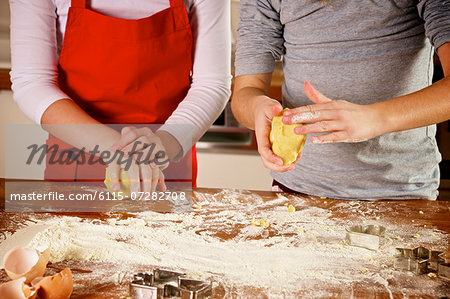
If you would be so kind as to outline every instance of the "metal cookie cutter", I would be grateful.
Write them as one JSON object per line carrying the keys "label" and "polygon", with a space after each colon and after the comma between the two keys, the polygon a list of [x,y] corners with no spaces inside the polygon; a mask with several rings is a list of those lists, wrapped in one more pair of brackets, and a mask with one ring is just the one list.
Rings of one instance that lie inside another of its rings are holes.
{"label": "metal cookie cutter", "polygon": [[450,280],[450,263],[442,263],[438,265],[438,276],[445,279]]}
{"label": "metal cookie cutter", "polygon": [[385,227],[376,225],[358,225],[356,226],[349,227],[345,230],[347,230],[346,239],[349,245],[354,246],[366,248],[372,250],[378,250],[380,246],[384,244],[385,240],[384,235],[386,230]]}
{"label": "metal cookie cutter", "polygon": [[440,251],[429,250],[421,246],[413,249],[403,248],[396,248],[399,254],[394,257],[394,268],[401,270],[407,270],[412,272],[416,274],[422,274],[430,272],[437,272],[440,264],[444,263],[444,259],[440,256],[444,253]]}
{"label": "metal cookie cutter", "polygon": [[207,281],[197,280],[180,277],[178,282],[179,282],[179,296],[184,299],[196,299],[210,297],[212,293],[212,285],[211,281]]}
{"label": "metal cookie cutter", "polygon": [[153,273],[139,273],[134,275],[134,279],[130,285],[130,290],[131,296],[135,299],[160,299],[165,298],[180,297],[183,299],[199,299],[211,296],[212,292],[212,283],[209,281],[204,281],[185,278],[185,273],[161,269],[153,269]]}

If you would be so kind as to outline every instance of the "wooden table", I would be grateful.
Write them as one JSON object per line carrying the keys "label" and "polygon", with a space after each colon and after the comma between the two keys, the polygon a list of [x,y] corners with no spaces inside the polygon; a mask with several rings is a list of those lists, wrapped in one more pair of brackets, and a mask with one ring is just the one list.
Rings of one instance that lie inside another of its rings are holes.
{"label": "wooden table", "polygon": [[10,69],[0,69],[0,89],[11,89],[11,84],[9,72],[10,72]]}
{"label": "wooden table", "polygon": [[[327,223],[334,223],[336,231],[336,238],[321,238],[320,231],[316,238],[325,246],[334,245],[344,239],[343,233],[347,225],[358,223],[382,223],[388,230],[401,228],[403,230],[390,232],[394,243],[390,247],[420,245],[437,250],[443,250],[445,259],[450,260],[450,203],[442,201],[379,201],[375,202],[361,201],[347,201],[295,195],[283,193],[286,202],[296,206],[300,217],[303,210],[307,212],[316,209],[329,212]],[[435,298],[450,295],[450,281],[425,275],[416,276],[406,272],[392,270],[392,256],[387,255],[383,263],[376,263],[369,265],[368,269],[361,270],[361,279],[345,282],[304,285],[292,295],[293,297],[376,298]],[[115,273],[114,264],[103,262],[87,263],[76,261],[66,261],[48,265],[47,276],[70,266],[73,272],[75,286],[72,298],[120,298],[128,295],[128,282],[116,284],[101,283],[101,279],[92,279],[92,274],[98,269],[102,269],[102,273]],[[97,219],[103,221],[112,215],[107,213],[12,213],[2,212],[0,216],[0,231],[4,237],[22,227],[27,219],[47,219],[64,215],[77,216],[88,220]],[[214,298],[243,298],[267,298],[265,289],[250,286],[237,288],[226,291],[223,286],[219,285],[214,288]],[[260,210],[282,210],[284,206],[278,194],[271,192],[259,192],[233,191],[237,194],[242,194],[241,202],[255,198],[260,198],[270,205],[261,205]],[[198,202],[210,197],[220,201],[228,194],[222,190],[197,188],[195,190],[193,201]],[[242,224],[216,231],[214,236],[224,241],[236,238],[243,226]],[[427,230],[439,233],[441,237],[433,241],[413,235],[416,229],[423,233]],[[387,271],[396,274],[386,277],[386,285],[374,283],[373,277]],[[62,192],[80,191],[80,184],[68,183],[58,189]],[[191,213],[213,216],[218,212],[217,206],[213,211],[204,207]],[[277,230],[269,227],[267,238],[283,234],[282,229]],[[122,219],[135,216],[125,212],[116,214]],[[0,273],[0,283],[8,280],[3,269]],[[129,270],[132,274],[141,269],[135,265],[130,265]],[[6,200],[4,196],[5,181],[1,180],[2,201]],[[221,209],[240,209],[224,204]],[[216,229],[205,224],[200,230]],[[306,220],[302,225],[314,225]],[[394,235],[398,235],[402,238],[396,239]],[[433,290],[426,287],[429,283]],[[328,237],[334,232],[327,232]],[[321,269],[326,274],[327,269]]]}

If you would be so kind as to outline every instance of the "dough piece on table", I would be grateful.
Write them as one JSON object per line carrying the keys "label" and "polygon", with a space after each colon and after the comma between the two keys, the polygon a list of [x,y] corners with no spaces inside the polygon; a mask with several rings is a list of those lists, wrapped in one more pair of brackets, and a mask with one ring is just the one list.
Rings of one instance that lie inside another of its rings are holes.
{"label": "dough piece on table", "polygon": [[270,141],[272,145],[272,151],[278,156],[283,159],[284,165],[289,165],[297,159],[298,155],[302,150],[306,141],[306,135],[299,135],[293,132],[295,128],[303,125],[301,124],[295,124],[287,125],[282,122],[282,115],[278,116],[272,118],[270,137]]}
{"label": "dough piece on table", "polygon": [[106,170],[105,178],[104,182],[109,192],[115,196],[117,198],[131,198],[131,193],[130,180],[129,175],[127,170],[121,169],[120,176],[120,190],[116,193],[112,188],[111,182],[111,178],[109,172],[109,166]]}

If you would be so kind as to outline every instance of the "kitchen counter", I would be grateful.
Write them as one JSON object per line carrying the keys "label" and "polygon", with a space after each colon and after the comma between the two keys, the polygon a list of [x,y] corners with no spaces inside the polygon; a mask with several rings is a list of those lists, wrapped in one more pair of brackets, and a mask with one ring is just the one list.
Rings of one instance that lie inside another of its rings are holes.
{"label": "kitchen counter", "polygon": [[[212,267],[208,278],[216,282],[213,299],[228,296],[243,298],[270,297],[271,288],[260,287],[266,281],[265,276],[269,275],[270,281],[282,284],[284,280],[298,279],[298,284],[282,296],[313,297],[391,298],[410,297],[435,298],[450,294],[450,282],[438,277],[423,275],[417,276],[410,273],[392,269],[395,247],[427,246],[431,249],[444,251],[444,258],[450,260],[450,203],[441,201],[349,201],[283,193],[196,188],[193,193],[193,211],[180,214],[166,213],[163,217],[175,217],[171,224],[179,233],[179,243],[189,242],[183,234],[191,232],[206,243],[198,242],[198,250],[175,254],[170,247],[167,253],[160,253],[158,264],[133,264],[96,261],[65,261],[49,264],[47,276],[70,266],[74,276],[74,290],[72,298],[121,298],[128,295],[128,283],[132,273],[149,270],[154,266],[164,267],[172,263],[172,259],[165,259],[166,254],[179,257],[182,265],[186,254],[186,266],[191,259],[190,267],[195,267],[197,259],[200,270]],[[91,222],[104,226],[112,217],[118,221],[137,218],[140,214],[123,212],[112,212],[115,206],[111,206],[111,212],[104,213],[0,213],[0,246],[16,231],[30,225],[30,221],[41,221],[69,216],[75,216],[83,219],[81,223]],[[387,244],[377,252],[349,246],[344,243],[346,226],[364,223],[379,224],[386,227]],[[87,187],[73,183],[65,183],[56,187],[50,183],[42,183],[42,190],[51,190],[65,193],[76,192],[87,193],[105,189],[101,184]],[[227,255],[226,247],[230,250],[244,243],[254,249],[248,259],[243,259],[235,265],[236,261]],[[248,270],[249,280],[243,280],[239,286],[226,285],[226,276],[235,274],[241,266]],[[270,226],[266,228],[251,225],[255,218],[269,220]],[[159,213],[147,218],[147,229],[151,230],[156,223]],[[210,262],[207,258],[213,255],[215,245],[223,249],[223,253]],[[272,254],[263,253],[261,262],[253,263],[249,258],[266,250]],[[313,262],[296,258],[299,253],[313,255]],[[141,211],[152,210],[155,205],[143,203]],[[0,283],[8,280],[3,270],[0,271]],[[286,204],[294,205],[296,212],[288,212]],[[4,202],[4,179],[1,183],[2,202]],[[210,266],[222,262],[223,267]],[[169,236],[164,236],[164,242],[170,240]],[[297,263],[302,267],[288,267]],[[173,233],[172,237],[176,242],[177,234]],[[197,269],[176,269],[185,271]],[[107,277],[117,277],[108,281]],[[163,225],[167,220],[157,224]],[[281,255],[275,258],[271,255]]]}

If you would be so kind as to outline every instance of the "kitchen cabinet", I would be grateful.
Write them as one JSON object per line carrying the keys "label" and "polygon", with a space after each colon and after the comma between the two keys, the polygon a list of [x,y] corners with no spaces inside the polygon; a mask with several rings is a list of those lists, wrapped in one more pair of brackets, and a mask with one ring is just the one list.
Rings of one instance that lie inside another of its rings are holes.
{"label": "kitchen cabinet", "polygon": [[269,170],[265,168],[260,157],[256,151],[244,152],[215,152],[198,150],[198,180],[197,184],[199,187],[216,188],[231,188],[268,191],[271,190],[272,179]]}

